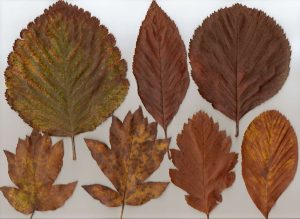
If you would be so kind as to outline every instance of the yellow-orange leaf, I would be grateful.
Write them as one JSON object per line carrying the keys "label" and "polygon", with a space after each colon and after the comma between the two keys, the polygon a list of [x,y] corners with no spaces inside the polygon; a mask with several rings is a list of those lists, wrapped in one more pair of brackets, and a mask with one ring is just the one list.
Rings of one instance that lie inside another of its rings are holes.
{"label": "yellow-orange leaf", "polygon": [[274,111],[266,111],[253,120],[249,126],[244,136],[242,147],[242,173],[248,191],[253,201],[262,214],[267,218],[272,207],[294,178],[296,171],[298,159],[298,148],[296,135],[288,120],[281,114],[277,111],[273,110]]}
{"label": "yellow-orange leaf", "polygon": [[18,211],[25,214],[32,214],[36,211],[43,211],[54,210],[62,206],[68,198],[72,195],[77,183],[76,181],[68,184],[53,185],[63,165],[63,154],[64,156],[63,142],[61,141],[52,146],[51,138],[33,131],[31,136],[27,136],[25,140],[19,140],[15,154],[8,151],[5,151],[8,163],[9,174],[10,178],[17,187],[7,187],[5,186],[0,188],[6,198],[13,207]]}
{"label": "yellow-orange leaf", "polygon": [[169,139],[156,139],[157,131],[157,123],[152,123],[148,124],[148,120],[143,116],[142,109],[140,108],[133,113],[129,112],[122,123],[118,118],[113,117],[110,132],[110,138],[111,148],[99,141],[86,139],[87,146],[90,150],[93,157],[102,171],[112,183],[116,190],[110,188],[99,184],[88,185],[82,186],[92,197],[98,200],[105,205],[111,207],[115,207],[127,205],[141,205],[149,201],[154,198],[158,198],[163,193],[169,182],[144,182],[153,172],[157,170],[161,163],[169,145]]}

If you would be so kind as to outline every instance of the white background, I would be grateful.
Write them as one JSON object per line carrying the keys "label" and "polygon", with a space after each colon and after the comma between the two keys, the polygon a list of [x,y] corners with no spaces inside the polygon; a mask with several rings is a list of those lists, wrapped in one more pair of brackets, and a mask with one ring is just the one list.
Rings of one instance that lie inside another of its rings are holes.
{"label": "white background", "polygon": [[[237,2],[264,10],[269,15],[275,18],[278,23],[283,27],[291,44],[292,54],[290,75],[280,92],[274,97],[245,115],[240,124],[240,138],[234,138],[235,124],[215,109],[198,94],[197,88],[192,80],[185,99],[178,113],[169,127],[168,132],[173,138],[171,144],[172,149],[176,147],[175,141],[177,133],[181,131],[184,122],[199,110],[203,110],[213,117],[227,133],[231,135],[233,140],[232,150],[239,153],[243,134],[249,123],[262,112],[269,109],[278,109],[289,118],[298,136],[300,136],[300,1],[294,0],[246,0],[242,1],[224,0],[160,0],[159,4],[177,24],[187,48],[194,31],[210,13],[222,7],[231,5]],[[6,60],[8,55],[12,50],[13,41],[18,38],[21,30],[26,27],[29,22],[39,15],[55,1],[43,0],[0,0],[0,125],[0,186],[7,185],[13,185],[8,176],[6,159],[2,149],[6,149],[15,152],[16,145],[18,138],[23,138],[31,132],[31,128],[22,121],[15,112],[11,110],[4,97],[5,90],[4,73],[7,64]],[[65,149],[64,165],[56,183],[66,183],[77,180],[79,184],[73,195],[62,208],[51,212],[37,212],[34,218],[118,218],[122,208],[108,208],[96,201],[80,187],[85,184],[100,183],[110,185],[110,183],[98,168],[82,138],[92,138],[101,140],[108,143],[108,132],[111,122],[110,118],[99,127],[95,131],[78,135],[76,139],[78,158],[76,162],[72,162],[71,142],[69,138],[64,139]],[[72,0],[71,2],[89,11],[101,21],[116,38],[117,44],[128,64],[128,71],[127,76],[131,84],[128,96],[115,115],[122,119],[129,110],[135,111],[142,104],[137,93],[137,87],[132,71],[132,61],[139,28],[142,21],[151,2],[150,0]],[[197,211],[187,205],[184,199],[185,192],[171,184],[162,197],[139,207],[125,207],[125,218],[198,218],[205,216]],[[263,218],[253,203],[246,190],[241,174],[240,159],[239,155],[239,162],[236,166],[236,180],[233,186],[223,192],[223,202],[216,207],[211,214],[211,218]],[[270,218],[300,218],[300,173],[298,172],[294,180],[283,195],[279,199],[270,214]],[[0,218],[29,218],[17,212],[10,206],[4,197],[0,193]],[[169,181],[168,170],[172,165],[166,156],[160,168],[150,179]],[[163,138],[163,130],[159,127],[159,137]],[[143,109],[145,114],[153,121],[152,117]],[[53,138],[54,143],[60,138]]]}

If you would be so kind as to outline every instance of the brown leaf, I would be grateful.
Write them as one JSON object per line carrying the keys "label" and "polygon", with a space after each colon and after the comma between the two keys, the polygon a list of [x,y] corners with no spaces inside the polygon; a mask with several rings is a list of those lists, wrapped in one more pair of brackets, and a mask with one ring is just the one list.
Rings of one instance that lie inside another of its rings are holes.
{"label": "brown leaf", "polygon": [[177,169],[170,169],[169,175],[170,173],[171,180],[174,184],[187,192],[186,200],[189,205],[198,210],[205,213],[208,218],[211,211],[222,199],[221,192],[232,185],[235,179],[235,174],[232,170],[237,162],[238,154],[230,152],[231,142],[231,138],[226,135],[225,131],[219,131],[219,126],[205,113],[200,111],[196,114],[185,124],[181,133],[177,137],[177,143],[180,150],[171,149],[172,161]]}
{"label": "brown leaf", "polygon": [[157,170],[161,163],[169,145],[169,139],[159,140],[156,139],[157,131],[157,123],[152,123],[148,124],[148,120],[143,116],[142,109],[140,108],[133,113],[129,112],[126,116],[123,122],[113,116],[112,123],[110,130],[110,138],[111,148],[99,141],[95,140],[86,139],[86,143],[93,157],[102,171],[112,183],[116,190],[98,184],[82,186],[92,197],[98,200],[105,205],[111,207],[115,207],[122,206],[121,218],[123,214],[124,205],[141,205],[154,198],[158,198],[164,191],[169,183],[165,182],[144,182],[153,172]]}
{"label": "brown leaf", "polygon": [[248,112],[257,106],[270,98],[278,92],[284,83],[289,73],[289,66],[291,53],[289,43],[281,27],[270,17],[263,12],[256,9],[251,9],[236,3],[231,7],[222,9],[214,13],[203,22],[202,26],[197,28],[191,41],[189,55],[191,62],[193,79],[198,86],[200,94],[218,110],[236,122],[236,136],[238,136],[240,119]]}
{"label": "brown leaf", "polygon": [[[6,97],[9,104],[22,118],[28,124],[35,129],[54,136],[68,136],[73,138],[77,134],[93,130],[110,116],[113,112],[123,101],[127,93],[129,84],[126,78],[127,65],[125,61],[121,59],[121,55],[114,38],[108,31],[106,27],[100,24],[99,20],[83,10],[78,8],[63,1],[58,1],[32,22],[21,33],[21,38],[15,41],[14,48],[8,59],[8,67],[5,72],[7,90]],[[74,149],[74,160],[76,158]]]}
{"label": "brown leaf", "polygon": [[133,72],[137,81],[139,95],[146,109],[163,128],[167,138],[167,127],[177,112],[184,98],[189,85],[189,76],[187,66],[187,57],[185,47],[175,23],[169,17],[157,4],[154,0],[152,3],[140,28],[139,34],[136,45],[133,66]]}
{"label": "brown leaf", "polygon": [[64,156],[63,142],[61,141],[52,146],[51,138],[45,135],[44,136],[33,130],[31,136],[27,136],[25,140],[19,139],[15,155],[9,151],[5,151],[8,163],[9,174],[10,178],[17,187],[1,187],[0,189],[3,193],[5,197],[14,208],[18,211],[25,214],[32,214],[36,211],[43,211],[54,210],[63,206],[66,200],[72,195],[77,183],[76,181],[68,184],[53,185],[60,171],[63,164],[63,154]]}
{"label": "brown leaf", "polygon": [[288,120],[281,114],[277,111],[273,110],[271,111],[267,111],[261,114],[252,121],[245,133],[242,145],[242,173],[248,191],[253,201],[264,216],[268,219],[269,212],[280,196],[285,190],[294,178],[296,172],[298,160],[298,147],[296,135]]}

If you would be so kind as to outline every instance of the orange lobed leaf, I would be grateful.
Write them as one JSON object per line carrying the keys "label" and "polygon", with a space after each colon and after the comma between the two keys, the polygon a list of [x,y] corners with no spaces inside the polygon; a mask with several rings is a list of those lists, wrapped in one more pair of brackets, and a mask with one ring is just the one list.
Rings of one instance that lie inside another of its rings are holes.
{"label": "orange lobed leaf", "polygon": [[189,205],[198,210],[205,213],[209,219],[210,213],[222,199],[221,192],[232,185],[235,179],[235,174],[232,170],[236,164],[238,155],[236,153],[230,152],[231,142],[231,138],[226,135],[225,131],[219,131],[219,126],[205,113],[200,111],[196,114],[185,124],[181,133],[177,137],[177,144],[180,150],[171,149],[172,161],[177,169],[170,169],[169,173],[172,181],[174,184],[187,192],[186,200]]}
{"label": "orange lobed leaf", "polygon": [[33,131],[31,136],[27,136],[25,140],[20,139],[17,145],[16,154],[6,151],[5,152],[7,159],[10,179],[18,187],[9,187],[5,186],[0,188],[5,197],[14,208],[18,211],[25,214],[32,214],[36,211],[43,211],[54,210],[63,206],[66,200],[70,198],[76,186],[77,182],[73,182],[68,184],[53,185],[63,165],[63,157],[64,153],[63,144],[61,140],[53,146],[50,138],[46,135],[42,135],[35,131]]}
{"label": "orange lobed leaf", "polygon": [[158,169],[168,148],[169,143],[169,139],[156,139],[157,131],[157,123],[152,123],[148,124],[148,120],[143,116],[142,109],[140,108],[133,113],[129,112],[126,116],[123,122],[113,116],[110,131],[110,137],[111,149],[106,144],[96,140],[86,139],[86,143],[94,159],[102,171],[111,182],[116,190],[100,184],[86,185],[82,187],[94,198],[98,200],[103,204],[110,207],[115,207],[127,205],[141,205],[149,201],[154,198],[158,198],[163,193],[169,182],[144,182],[152,173]]}
{"label": "orange lobed leaf", "polygon": [[245,133],[242,145],[242,174],[248,191],[253,201],[262,214],[267,218],[272,207],[294,178],[296,172],[298,160],[298,149],[297,138],[293,128],[287,119],[277,111],[273,110],[271,111],[267,111],[261,114],[252,121]]}

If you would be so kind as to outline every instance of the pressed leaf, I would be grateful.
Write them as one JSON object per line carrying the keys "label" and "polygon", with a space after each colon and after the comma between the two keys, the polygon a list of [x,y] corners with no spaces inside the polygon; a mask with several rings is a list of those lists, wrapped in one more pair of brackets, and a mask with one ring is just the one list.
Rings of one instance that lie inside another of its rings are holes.
{"label": "pressed leaf", "polygon": [[157,4],[155,1],[153,1],[140,28],[139,34],[136,45],[133,66],[133,72],[137,81],[139,95],[146,109],[163,128],[167,138],[167,128],[170,123],[177,112],[186,94],[189,84],[189,76],[187,66],[187,57],[185,47],[175,23],[168,16]]}
{"label": "pressed leaf", "polygon": [[107,118],[119,106],[126,96],[129,84],[125,77],[127,69],[126,62],[121,59],[120,51],[115,45],[115,39],[104,26],[100,24],[99,20],[83,10],[62,1],[58,1],[32,22],[21,33],[21,37],[15,41],[13,52],[8,57],[8,67],[5,72],[7,90],[6,95],[7,100],[11,107],[20,114],[23,120],[35,129],[54,136],[68,136],[73,137],[80,133],[93,130]]}
{"label": "pressed leaf", "polygon": [[288,120],[281,114],[277,111],[273,110],[271,111],[266,111],[253,120],[245,133],[242,145],[242,173],[248,191],[253,201],[262,214],[267,218],[272,207],[294,178],[296,172],[298,160],[298,147],[296,135]]}
{"label": "pressed leaf", "polygon": [[113,116],[110,131],[110,138],[111,148],[99,141],[95,140],[86,139],[87,145],[94,159],[102,171],[115,187],[115,190],[99,184],[87,185],[82,187],[94,198],[98,200],[103,204],[110,207],[115,207],[122,206],[121,219],[125,205],[131,205],[135,206],[144,204],[154,198],[158,198],[164,191],[169,183],[165,182],[144,182],[160,165],[167,150],[169,143],[169,139],[156,139],[157,131],[157,123],[152,123],[148,124],[148,120],[143,115],[141,108],[133,113],[129,112],[122,123],[119,119]]}
{"label": "pressed leaf", "polygon": [[61,141],[52,146],[51,138],[46,135],[42,135],[35,131],[33,131],[31,136],[27,136],[25,140],[20,139],[17,145],[16,154],[14,154],[8,151],[4,151],[8,162],[8,169],[10,178],[17,187],[9,187],[5,186],[0,188],[5,197],[16,210],[24,214],[34,214],[35,211],[44,211],[55,210],[63,206],[66,200],[70,198],[76,186],[77,182],[73,182],[68,184],[53,185],[63,165],[63,154],[64,156],[63,142]]}
{"label": "pressed leaf", "polygon": [[284,83],[289,73],[289,66],[291,53],[289,43],[281,27],[270,17],[263,12],[256,9],[251,9],[236,3],[234,6],[222,9],[214,13],[203,22],[202,26],[197,28],[191,41],[189,55],[191,61],[192,71],[192,76],[199,89],[199,93],[218,110],[236,122],[236,136],[238,136],[240,119],[248,112],[257,106],[270,98],[278,92]]}
{"label": "pressed leaf", "polygon": [[221,192],[232,185],[235,179],[235,174],[232,170],[237,162],[238,155],[236,153],[230,152],[231,144],[231,138],[226,135],[225,131],[219,131],[219,125],[212,120],[206,113],[200,111],[196,114],[185,124],[181,133],[177,137],[177,144],[180,150],[171,149],[172,161],[177,169],[170,169],[169,173],[172,181],[174,184],[187,192],[186,199],[187,203],[194,208],[206,214],[208,219],[210,213],[218,203],[222,201]]}

